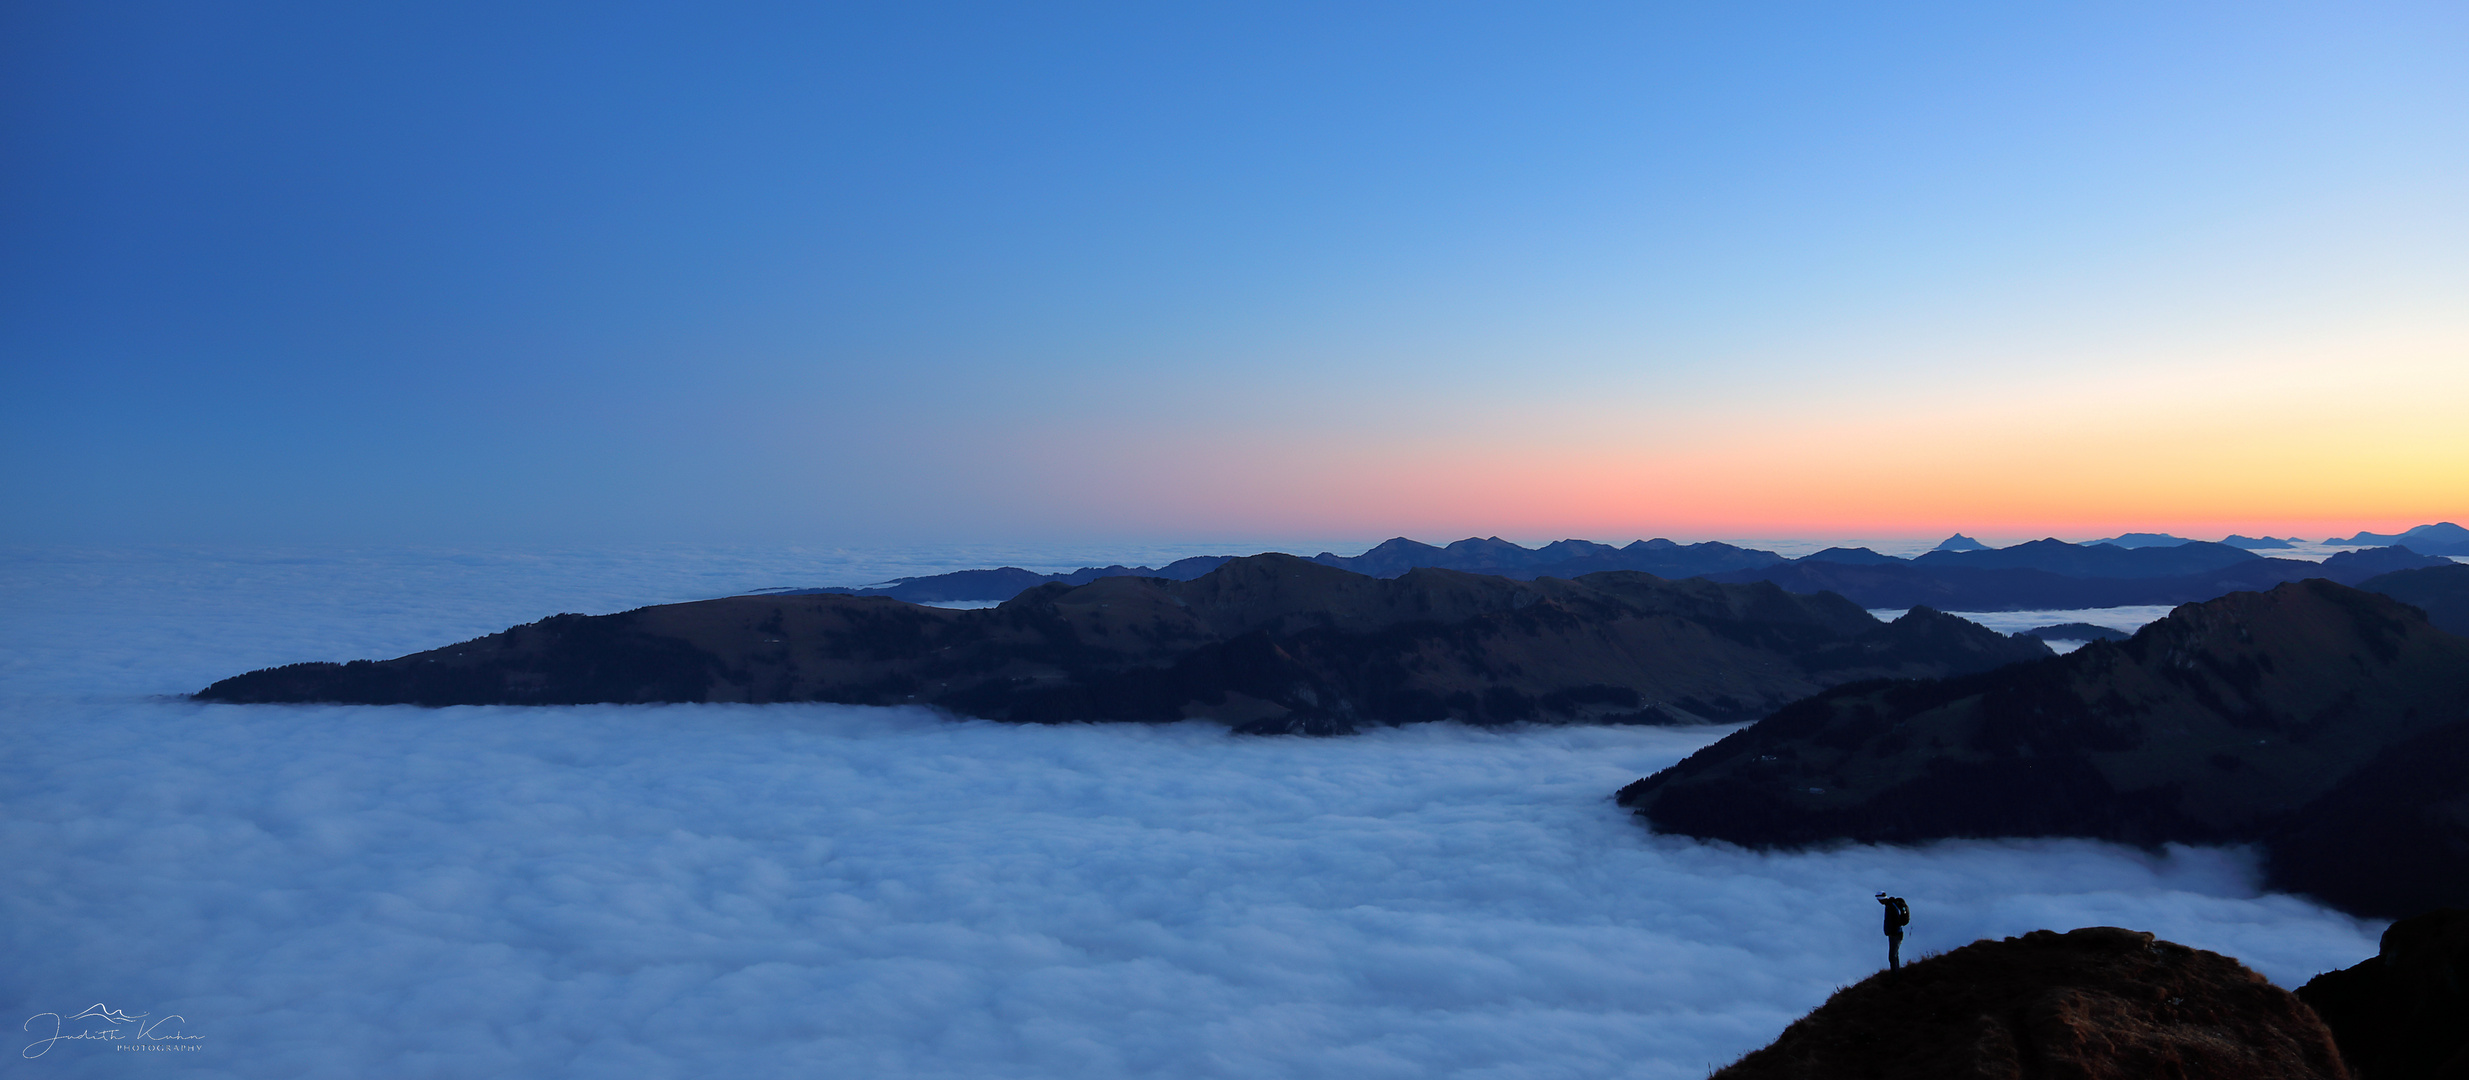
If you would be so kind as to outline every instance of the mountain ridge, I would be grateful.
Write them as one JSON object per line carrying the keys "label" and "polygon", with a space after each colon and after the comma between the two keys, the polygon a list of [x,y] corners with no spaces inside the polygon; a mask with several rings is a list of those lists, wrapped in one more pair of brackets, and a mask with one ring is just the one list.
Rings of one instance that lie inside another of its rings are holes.
{"label": "mountain ridge", "polygon": [[[1933,606],[1942,610],[2022,610],[2181,603],[2315,576],[2352,584],[2379,573],[2443,563],[2399,546],[2337,553],[2321,563],[2265,558],[2235,545],[2194,542],[2138,548],[2072,544],[2052,538],[2003,548],[1942,549],[1908,559],[1863,548],[1833,547],[1791,560],[1769,551],[1712,542],[1684,545],[1665,539],[1639,540],[1622,547],[1571,539],[1529,549],[1497,537],[1465,539],[1439,547],[1399,537],[1350,558],[1323,551],[1311,561],[1377,577],[1394,577],[1416,568],[1443,568],[1529,580],[1547,577],[1568,579],[1602,571],[1631,570],[1673,579],[1702,576],[1729,583],[1772,581],[1798,593],[1837,592],[1867,607]],[[1224,563],[1230,556],[1198,556],[1157,567],[1113,565],[1046,574],[1010,567],[903,578],[879,586],[765,589],[749,595],[876,595],[928,604],[1001,602],[1044,583],[1080,585],[1111,575],[1192,580]]]}
{"label": "mountain ridge", "polygon": [[878,705],[921,704],[988,719],[1035,721],[1214,719],[1249,731],[1335,733],[1368,724],[1454,719],[1477,723],[1743,721],[1838,682],[1973,670],[2049,655],[2047,646],[1923,608],[1887,624],[1838,596],[1797,596],[1772,585],[1671,581],[1627,571],[1528,582],[1426,567],[1380,579],[1284,554],[1237,558],[1192,581],[1113,576],[1078,586],[1043,584],[993,608],[958,612],[884,598],[824,594],[747,596],[638,609],[607,616],[564,615],[396,660],[291,665],[233,676],[199,691],[200,699],[242,702],[339,701],[375,704],[561,704],[666,701],[827,701]]}
{"label": "mountain ridge", "polygon": [[2451,522],[2438,522],[2413,527],[2396,534],[2379,534],[2363,531],[2346,540],[2334,538],[2326,540],[2328,544],[2378,545],[2403,545],[2428,554],[2441,555],[2469,555],[2469,529]]}
{"label": "mountain ridge", "polygon": [[2312,580],[2185,605],[2124,641],[2094,641],[2063,657],[1946,679],[1840,686],[1789,706],[1620,791],[1617,798],[1662,830],[1767,847],[1843,841],[1904,843],[1952,837],[2077,836],[2138,844],[2263,842],[2272,886],[2311,894],[2355,913],[2405,915],[2469,893],[2469,640],[2434,628],[2415,607],[2328,581]]}

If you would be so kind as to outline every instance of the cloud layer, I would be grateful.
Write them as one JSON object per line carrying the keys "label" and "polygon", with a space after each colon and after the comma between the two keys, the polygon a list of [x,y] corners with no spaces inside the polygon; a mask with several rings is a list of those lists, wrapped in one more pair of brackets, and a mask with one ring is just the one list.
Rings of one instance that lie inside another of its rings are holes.
{"label": "cloud layer", "polygon": [[[1348,739],[1236,738],[1203,725],[1014,727],[909,712],[824,706],[471,709],[204,706],[140,695],[247,648],[248,618],[200,635],[175,616],[226,586],[176,559],[118,566],[94,594],[161,597],[154,612],[41,604],[11,617],[52,623],[63,641],[120,642],[90,666],[10,673],[0,852],[0,1004],[24,1017],[102,1002],[129,1012],[178,1013],[202,1041],[183,1066],[220,1075],[1389,1076],[1693,1077],[1769,1040],[1791,1019],[1883,962],[1872,890],[1913,899],[1912,953],[2043,927],[2120,924],[2238,957],[2286,985],[2372,953],[2379,928],[2290,897],[2257,895],[2242,853],[2180,849],[2158,855],[2081,842],[1979,843],[1769,855],[1649,834],[1607,801],[1610,791],[1718,735],[1708,730],[1402,728]],[[337,628],[322,612],[365,568],[265,577],[254,628],[289,648]],[[383,577],[431,582],[418,622],[468,621],[530,587],[504,568],[421,577],[421,559],[400,557]],[[119,1075],[126,1066],[105,1045],[61,1043],[43,1061],[61,1075]]]}

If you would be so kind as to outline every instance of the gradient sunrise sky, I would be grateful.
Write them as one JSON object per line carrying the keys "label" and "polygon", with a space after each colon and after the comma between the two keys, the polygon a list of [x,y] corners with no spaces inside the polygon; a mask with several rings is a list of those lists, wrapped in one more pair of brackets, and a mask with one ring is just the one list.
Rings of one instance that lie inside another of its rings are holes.
{"label": "gradient sunrise sky", "polygon": [[1454,536],[2100,535],[2126,529],[2320,536],[2469,516],[2469,5],[2446,3],[705,5],[23,3],[0,8],[0,541],[920,540]]}

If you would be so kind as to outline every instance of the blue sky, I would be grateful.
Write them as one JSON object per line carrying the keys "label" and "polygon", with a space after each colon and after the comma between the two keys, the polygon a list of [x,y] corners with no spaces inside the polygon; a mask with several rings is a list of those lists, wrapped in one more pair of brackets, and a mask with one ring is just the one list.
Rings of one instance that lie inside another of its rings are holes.
{"label": "blue sky", "polygon": [[2469,462],[2469,199],[2469,12],[2456,5],[1436,6],[921,6],[842,7],[31,5],[0,14],[0,256],[1,540],[1232,538],[1278,535],[1700,536],[1850,531],[2389,528],[2458,513]]}

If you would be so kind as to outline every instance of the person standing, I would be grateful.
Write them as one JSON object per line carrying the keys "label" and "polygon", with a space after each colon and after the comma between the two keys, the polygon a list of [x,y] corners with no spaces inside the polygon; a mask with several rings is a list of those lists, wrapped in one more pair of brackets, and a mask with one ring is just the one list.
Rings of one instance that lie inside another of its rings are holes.
{"label": "person standing", "polygon": [[1888,941],[1888,953],[1890,970],[1899,968],[1899,948],[1904,935],[1904,928],[1911,921],[1907,903],[1903,898],[1891,896],[1882,891],[1875,894],[1875,898],[1884,908],[1883,928]]}

